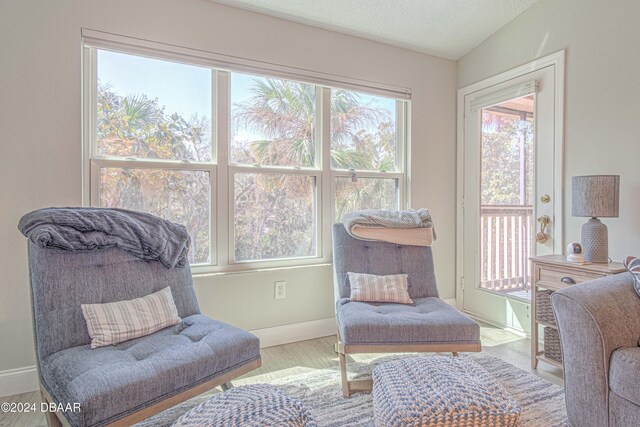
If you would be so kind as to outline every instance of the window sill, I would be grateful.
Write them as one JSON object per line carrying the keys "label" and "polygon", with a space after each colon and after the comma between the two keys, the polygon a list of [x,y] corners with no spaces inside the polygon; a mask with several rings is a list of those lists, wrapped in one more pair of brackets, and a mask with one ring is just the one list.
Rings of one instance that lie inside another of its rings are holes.
{"label": "window sill", "polygon": [[252,268],[233,270],[225,270],[215,271],[215,267],[192,267],[192,276],[195,278],[217,276],[224,276],[240,274],[251,274],[265,272],[270,272],[288,270],[306,268],[323,267],[332,266],[331,262],[323,261],[319,263],[299,265],[257,268]]}

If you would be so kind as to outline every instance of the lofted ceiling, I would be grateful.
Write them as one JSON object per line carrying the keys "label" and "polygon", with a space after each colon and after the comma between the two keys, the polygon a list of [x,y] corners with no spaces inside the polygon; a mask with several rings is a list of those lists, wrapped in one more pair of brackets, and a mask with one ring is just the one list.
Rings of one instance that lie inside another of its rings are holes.
{"label": "lofted ceiling", "polygon": [[457,60],[534,4],[538,0],[212,0],[216,2],[322,28],[377,41],[449,59]]}

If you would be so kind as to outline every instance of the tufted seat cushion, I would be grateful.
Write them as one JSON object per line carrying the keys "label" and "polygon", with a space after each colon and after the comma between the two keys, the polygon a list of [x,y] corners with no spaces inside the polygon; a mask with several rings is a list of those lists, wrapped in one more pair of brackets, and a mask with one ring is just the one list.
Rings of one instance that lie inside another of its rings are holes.
{"label": "tufted seat cushion", "polygon": [[345,344],[436,344],[442,343],[480,344],[479,326],[471,319],[453,307],[436,297],[414,298],[414,304],[376,303],[354,302],[347,298],[340,299],[337,303],[337,315],[339,331]]}
{"label": "tufted seat cushion", "polygon": [[162,330],[150,335],[111,346],[92,349],[87,345],[69,348],[55,353],[45,359],[41,371],[45,384],[57,402],[79,402],[82,410],[77,413],[66,413],[73,425],[102,425],[199,384],[210,380],[244,364],[260,358],[259,339],[252,334],[202,315],[196,314],[184,318],[182,323]]}

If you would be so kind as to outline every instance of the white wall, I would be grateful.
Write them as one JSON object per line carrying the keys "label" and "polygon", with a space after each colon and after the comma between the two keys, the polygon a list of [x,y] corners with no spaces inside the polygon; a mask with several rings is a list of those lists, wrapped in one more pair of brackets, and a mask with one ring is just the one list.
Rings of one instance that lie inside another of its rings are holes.
{"label": "white wall", "polygon": [[[0,126],[3,130],[0,145],[0,371],[34,365],[25,238],[15,229],[19,217],[30,210],[47,206],[72,206],[81,204],[81,149],[80,36],[82,27],[274,63],[407,87],[413,90],[412,165],[412,206],[430,208],[436,221],[439,239],[434,249],[441,297],[454,298],[455,214],[455,114],[456,63],[362,39],[322,30],[224,6],[205,0],[151,0],[129,1],[68,0],[64,1],[0,0]],[[274,272],[201,277],[195,278],[196,288],[204,313],[247,329],[263,328],[333,317],[332,275],[330,267],[320,266]],[[274,280],[288,280],[287,299],[273,300]]]}
{"label": "white wall", "polygon": [[458,86],[462,87],[562,49],[567,48],[565,126],[565,195],[564,199],[565,242],[580,241],[580,227],[587,219],[572,217],[570,205],[570,176],[588,174],[621,174],[620,217],[616,219],[603,219],[609,228],[610,257],[619,261],[628,255],[640,253],[640,111],[640,95],[640,3],[636,0],[540,0],[529,9],[461,59],[458,64]]}

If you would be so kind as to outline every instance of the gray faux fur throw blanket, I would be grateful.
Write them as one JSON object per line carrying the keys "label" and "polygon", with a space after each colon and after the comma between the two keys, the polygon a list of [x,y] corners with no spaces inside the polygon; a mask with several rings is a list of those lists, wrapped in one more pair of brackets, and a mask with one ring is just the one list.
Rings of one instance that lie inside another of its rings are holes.
{"label": "gray faux fur throw blanket", "polygon": [[20,218],[18,228],[28,239],[40,247],[72,251],[83,251],[116,247],[146,261],[158,261],[168,268],[183,267],[188,264],[188,252],[190,244],[190,237],[185,227],[145,213],[120,209],[94,208],[46,208],[33,211]]}

